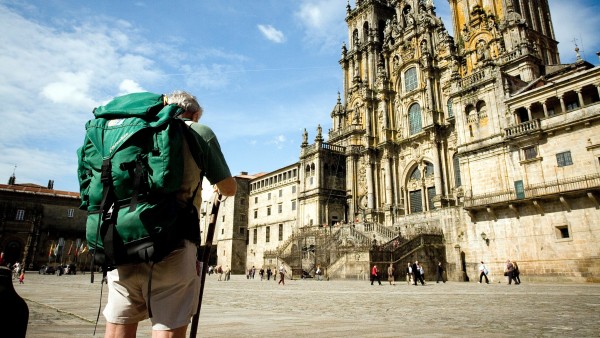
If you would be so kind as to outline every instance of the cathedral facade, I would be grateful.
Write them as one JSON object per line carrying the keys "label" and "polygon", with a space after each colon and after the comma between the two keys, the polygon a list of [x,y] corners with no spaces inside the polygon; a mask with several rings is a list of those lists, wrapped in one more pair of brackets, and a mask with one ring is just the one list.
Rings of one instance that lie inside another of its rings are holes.
{"label": "cathedral facade", "polygon": [[[343,251],[348,240],[359,247],[351,258],[357,277],[373,264],[373,244],[388,245],[390,251],[418,235],[433,234],[440,237],[441,251],[436,249],[428,264],[443,260],[450,279],[467,280],[478,276],[477,265],[483,260],[500,277],[507,259],[518,261],[522,274],[531,278],[600,282],[600,69],[580,58],[572,64],[561,64],[547,0],[450,0],[454,37],[449,34],[430,0],[357,0],[354,8],[347,4],[348,43],[342,46],[340,63],[343,74],[343,88],[331,113],[332,127],[326,136],[319,126],[312,144],[305,130],[298,163],[280,170],[297,172],[274,187],[291,191],[282,202],[295,208],[271,223],[257,217],[264,209],[256,203],[248,212],[257,220],[248,223],[249,244],[246,255],[253,258],[250,265],[276,264],[288,257],[290,267],[314,267],[321,262],[336,276],[348,276],[348,251]],[[263,176],[250,181],[249,200],[259,202],[258,195],[272,194]],[[420,257],[416,249],[401,256],[390,255],[389,263],[406,266],[406,261]],[[277,242],[260,229],[278,229]],[[257,236],[271,240],[266,250],[256,241]],[[327,257],[314,252],[328,251]]]}

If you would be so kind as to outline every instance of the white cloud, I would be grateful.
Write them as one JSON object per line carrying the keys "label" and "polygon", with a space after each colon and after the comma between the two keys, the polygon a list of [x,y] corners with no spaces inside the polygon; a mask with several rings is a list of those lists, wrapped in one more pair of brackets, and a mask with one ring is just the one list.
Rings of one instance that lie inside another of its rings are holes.
{"label": "white cloud", "polygon": [[270,25],[264,25],[260,24],[259,23],[258,28],[263,35],[264,36],[269,40],[276,43],[281,43],[285,42],[286,39],[283,33],[272,26]]}
{"label": "white cloud", "polygon": [[346,12],[343,2],[336,0],[304,0],[299,9],[295,14],[296,17],[305,30],[305,40],[312,46],[320,46],[321,50],[327,50],[333,48],[340,48],[347,35],[347,27],[344,18]]}
{"label": "white cloud", "polygon": [[275,145],[278,149],[284,148],[283,147],[286,142],[286,138],[284,135],[281,134],[276,136],[268,143]]}
{"label": "white cloud", "polygon": [[140,85],[140,84],[133,80],[129,79],[124,79],[119,86],[120,91],[119,95],[123,95],[131,93],[141,92],[145,91]]}
{"label": "white cloud", "polygon": [[[82,141],[85,121],[92,118],[92,109],[100,103],[122,91],[142,88],[137,84],[155,81],[161,77],[161,71],[154,66],[154,61],[137,50],[153,49],[149,47],[138,47],[150,44],[138,38],[128,24],[121,21],[102,18],[85,17],[88,22],[77,23],[61,21],[56,26],[50,27],[25,18],[0,5],[0,43],[3,47],[0,51],[0,101],[4,103],[0,113],[0,168],[5,171],[18,164],[17,179],[22,178],[34,183],[44,184],[48,181],[35,182],[34,177],[41,176],[48,179],[56,177],[56,189],[67,188],[59,184],[68,180],[58,179],[58,176],[74,178],[76,162],[75,151]],[[68,186],[69,190],[75,190],[73,186]]]}

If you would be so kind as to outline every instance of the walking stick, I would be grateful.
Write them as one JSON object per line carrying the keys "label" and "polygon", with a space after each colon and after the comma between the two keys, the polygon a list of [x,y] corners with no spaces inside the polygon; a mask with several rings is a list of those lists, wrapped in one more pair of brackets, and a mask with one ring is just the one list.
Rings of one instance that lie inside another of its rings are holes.
{"label": "walking stick", "polygon": [[205,278],[208,268],[208,264],[210,257],[210,253],[216,225],[218,211],[220,206],[221,195],[215,192],[208,227],[205,243],[202,253],[202,262],[201,281],[198,306],[196,313],[193,317],[191,329],[189,338],[193,338],[196,337],[197,330],[205,283]]}

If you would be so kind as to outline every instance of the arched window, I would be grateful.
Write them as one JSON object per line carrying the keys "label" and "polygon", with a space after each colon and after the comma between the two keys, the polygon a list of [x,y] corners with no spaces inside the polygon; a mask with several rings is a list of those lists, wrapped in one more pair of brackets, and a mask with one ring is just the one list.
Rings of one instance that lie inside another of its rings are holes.
{"label": "arched window", "polygon": [[419,104],[415,103],[409,109],[409,135],[413,135],[418,133],[422,130],[421,113],[420,107]]}
{"label": "arched window", "polygon": [[425,175],[425,177],[429,177],[434,175],[434,168],[432,163],[426,162]]}
{"label": "arched window", "polygon": [[413,67],[409,69],[404,73],[405,87],[405,92],[409,92],[417,88],[417,74],[416,67]]}
{"label": "arched window", "polygon": [[421,173],[418,167],[412,171],[412,172],[410,176],[410,180],[419,180],[421,177]]}
{"label": "arched window", "polygon": [[468,105],[465,110],[467,118],[472,115],[474,116],[476,113],[475,107],[472,105]]}
{"label": "arched window", "polygon": [[477,111],[478,115],[482,116],[486,116],[487,111],[486,104],[484,101],[479,101],[477,104]]}

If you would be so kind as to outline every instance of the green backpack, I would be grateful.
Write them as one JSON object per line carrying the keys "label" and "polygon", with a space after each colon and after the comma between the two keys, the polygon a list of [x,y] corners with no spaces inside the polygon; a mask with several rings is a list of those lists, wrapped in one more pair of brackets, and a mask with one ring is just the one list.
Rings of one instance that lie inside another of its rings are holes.
{"label": "green backpack", "polygon": [[[118,265],[143,262],[158,262],[188,239],[198,243],[200,239],[198,212],[190,200],[184,205],[175,198],[182,183],[184,165],[183,142],[187,142],[198,168],[202,168],[199,153],[200,148],[185,122],[177,117],[184,111],[175,104],[168,104],[165,96],[146,92],[129,94],[115,98],[105,105],[94,109],[95,118],[86,123],[86,133],[83,146],[77,150],[81,204],[80,208],[88,211],[86,227],[86,238],[93,257],[92,264],[100,265],[109,270]],[[199,184],[194,193],[198,192]]]}

